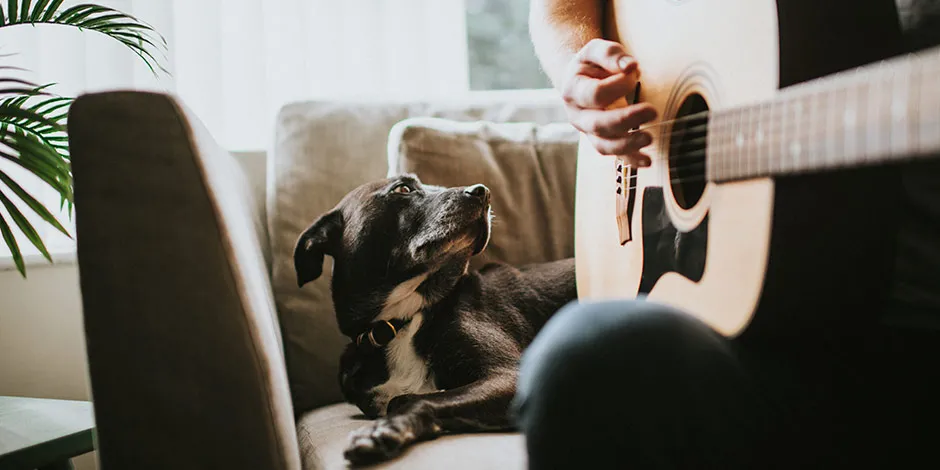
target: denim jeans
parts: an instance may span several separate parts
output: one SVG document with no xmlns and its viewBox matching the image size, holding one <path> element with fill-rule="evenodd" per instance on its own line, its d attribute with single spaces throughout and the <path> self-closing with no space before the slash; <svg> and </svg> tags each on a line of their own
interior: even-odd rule
<svg viewBox="0 0 940 470">
<path fill-rule="evenodd" d="M 530 469 L 627 468 L 645 469 L 704 468 L 842 468 L 862 464 L 882 464 L 890 468 L 938 468 L 940 448 L 932 448 L 940 435 L 937 409 L 940 343 L 932 335 L 894 333 L 840 344 L 766 344 L 723 337 L 694 317 L 648 300 L 570 304 L 558 312 L 546 325 L 523 355 L 513 413 L 526 441 Z"/>
</svg>

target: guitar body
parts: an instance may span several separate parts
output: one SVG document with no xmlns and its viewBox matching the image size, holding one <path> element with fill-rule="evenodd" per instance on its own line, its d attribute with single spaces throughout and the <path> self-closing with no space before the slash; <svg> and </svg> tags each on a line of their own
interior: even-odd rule
<svg viewBox="0 0 940 470">
<path fill-rule="evenodd" d="M 647 0 L 613 0 L 607 6 L 607 37 L 622 43 L 638 61 L 642 73 L 638 100 L 653 103 L 660 115 L 649 129 L 655 140 L 644 151 L 652 157 L 652 167 L 619 170 L 616 158 L 598 155 L 584 138 L 579 149 L 576 204 L 576 256 L 579 296 L 582 302 L 640 297 L 674 306 L 701 319 L 724 335 L 791 339 L 845 334 L 873 323 L 877 306 L 884 300 L 891 275 L 895 229 L 891 217 L 895 211 L 898 177 L 895 169 L 880 166 L 814 174 L 756 178 L 724 183 L 705 182 L 704 156 L 686 151 L 683 143 L 699 120 L 673 121 L 705 110 L 714 111 L 772 100 L 784 87 L 895 55 L 900 51 L 900 33 L 893 1 Z M 617 214 L 625 212 L 628 228 L 618 227 Z M 708 133 L 708 146 L 724 144 Z"/>
</svg>

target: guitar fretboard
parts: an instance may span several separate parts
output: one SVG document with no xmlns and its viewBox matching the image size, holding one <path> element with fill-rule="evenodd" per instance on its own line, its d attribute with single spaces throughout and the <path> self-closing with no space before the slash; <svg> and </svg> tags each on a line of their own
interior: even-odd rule
<svg viewBox="0 0 940 470">
<path fill-rule="evenodd" d="M 927 157 L 940 153 L 940 47 L 842 72 L 781 90 L 774 100 L 756 105 L 712 112 L 709 117 L 706 156 L 706 178 L 718 182 L 765 176 L 783 175 L 904 161 Z"/>
</svg>

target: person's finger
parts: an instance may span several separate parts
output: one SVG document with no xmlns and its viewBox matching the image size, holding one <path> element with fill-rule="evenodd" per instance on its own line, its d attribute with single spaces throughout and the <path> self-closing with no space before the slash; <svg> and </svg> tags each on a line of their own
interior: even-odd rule
<svg viewBox="0 0 940 470">
<path fill-rule="evenodd" d="M 617 155 L 615 156 L 623 160 L 625 164 L 637 167 L 638 168 L 646 168 L 651 166 L 652 161 L 650 156 L 643 152 L 639 151 L 624 155 Z M 600 154 L 605 157 L 613 157 L 616 155 L 610 155 Z"/>
<path fill-rule="evenodd" d="M 630 73 L 637 68 L 637 61 L 628 55 L 623 45 L 617 42 L 603 39 L 593 39 L 578 51 L 577 57 L 580 62 L 599 66 L 611 74 L 622 73 Z"/>
<path fill-rule="evenodd" d="M 651 143 L 651 139 L 648 133 L 636 133 L 617 139 L 606 139 L 595 136 L 589 137 L 592 144 L 599 153 L 603 155 L 634 155 L 640 152 L 643 147 L 647 146 Z"/>
<path fill-rule="evenodd" d="M 631 74 L 617 74 L 598 79 L 579 72 L 571 78 L 563 92 L 566 101 L 580 108 L 587 108 L 602 109 L 610 106 L 619 99 L 631 95 L 636 85 L 636 77 Z"/>
<path fill-rule="evenodd" d="M 622 157 L 628 161 L 628 164 L 639 167 L 644 168 L 651 166 L 651 158 L 646 154 L 642 152 L 636 152 Z"/>
<path fill-rule="evenodd" d="M 605 110 L 591 109 L 577 109 L 569 112 L 569 120 L 579 131 L 605 139 L 624 138 L 630 130 L 637 128 L 655 119 L 657 115 L 655 108 L 650 103 L 640 103 L 625 107 Z"/>
</svg>

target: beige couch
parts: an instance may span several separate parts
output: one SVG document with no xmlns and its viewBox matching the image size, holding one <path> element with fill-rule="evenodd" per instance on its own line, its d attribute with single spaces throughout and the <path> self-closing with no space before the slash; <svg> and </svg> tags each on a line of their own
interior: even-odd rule
<svg viewBox="0 0 940 470">
<path fill-rule="evenodd" d="M 572 234 L 576 132 L 563 123 L 564 114 L 553 92 L 500 93 L 430 102 L 311 102 L 290 104 L 280 112 L 268 158 L 265 198 L 254 195 L 237 160 L 219 147 L 197 118 L 172 96 L 134 92 L 110 92 L 83 96 L 74 103 L 69 122 L 75 180 L 78 253 L 91 382 L 98 430 L 99 454 L 103 469 L 329 469 L 346 467 L 342 454 L 348 432 L 365 423 L 356 408 L 342 403 L 336 376 L 338 353 L 347 340 L 338 333 L 329 296 L 329 265 L 320 280 L 299 290 L 291 265 L 292 243 L 305 225 L 334 205 L 346 191 L 365 181 L 408 170 L 436 184 L 487 183 L 494 191 L 494 244 L 479 261 L 500 260 L 517 263 L 573 256 Z M 419 445 L 383 468 L 472 468 L 517 469 L 526 467 L 522 436 L 508 433 L 445 437 Z"/>
</svg>

